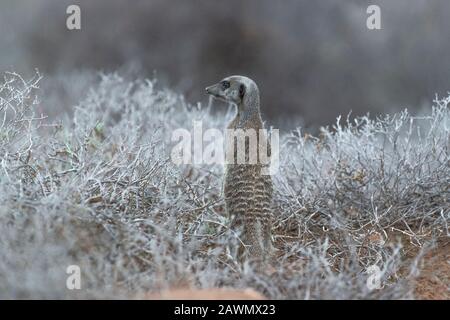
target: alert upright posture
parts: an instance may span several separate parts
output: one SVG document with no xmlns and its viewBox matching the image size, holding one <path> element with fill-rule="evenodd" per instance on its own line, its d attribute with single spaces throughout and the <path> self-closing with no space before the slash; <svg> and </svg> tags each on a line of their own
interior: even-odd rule
<svg viewBox="0 0 450 320">
<path fill-rule="evenodd" d="M 233 136 L 234 152 L 234 163 L 227 163 L 224 180 L 224 188 L 226 208 L 232 220 L 232 227 L 239 235 L 245 247 L 240 246 L 237 251 L 241 261 L 244 259 L 257 262 L 259 266 L 268 259 L 271 251 L 271 229 L 272 183 L 270 175 L 261 170 L 267 165 L 261 161 L 259 155 L 263 145 L 267 146 L 262 152 L 270 151 L 266 135 L 259 135 L 260 129 L 264 129 L 260 111 L 260 101 L 258 88 L 254 81 L 244 76 L 231 76 L 205 89 L 207 93 L 219 99 L 237 106 L 237 114 L 228 126 L 229 129 L 246 133 L 252 131 L 256 132 L 257 136 L 256 148 L 257 162 L 243 164 L 237 161 L 237 152 L 240 151 Z M 245 158 L 248 162 L 251 153 L 255 151 L 251 146 L 252 141 L 249 137 L 245 144 Z"/>
</svg>

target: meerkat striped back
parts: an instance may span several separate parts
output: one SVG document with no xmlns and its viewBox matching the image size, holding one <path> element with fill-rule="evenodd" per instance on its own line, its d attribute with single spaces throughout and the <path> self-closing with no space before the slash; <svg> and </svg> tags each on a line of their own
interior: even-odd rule
<svg viewBox="0 0 450 320">
<path fill-rule="evenodd" d="M 231 228 L 236 231 L 246 248 L 239 248 L 238 253 L 240 260 L 247 259 L 255 260 L 264 262 L 270 254 L 271 248 L 271 236 L 272 214 L 271 210 L 272 202 L 272 182 L 270 176 L 261 175 L 261 166 L 257 165 L 236 165 L 228 165 L 224 185 L 226 207 L 232 221 Z"/>
</svg>

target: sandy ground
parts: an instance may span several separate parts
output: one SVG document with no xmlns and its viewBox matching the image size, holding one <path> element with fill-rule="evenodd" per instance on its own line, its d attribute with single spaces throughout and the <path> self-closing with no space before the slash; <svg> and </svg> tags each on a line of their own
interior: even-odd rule
<svg viewBox="0 0 450 320">
<path fill-rule="evenodd" d="M 448 241 L 433 250 L 424 256 L 422 271 L 416 282 L 415 295 L 417 299 L 424 299 L 429 300 L 431 299 L 450 300 L 450 241 Z"/>
</svg>

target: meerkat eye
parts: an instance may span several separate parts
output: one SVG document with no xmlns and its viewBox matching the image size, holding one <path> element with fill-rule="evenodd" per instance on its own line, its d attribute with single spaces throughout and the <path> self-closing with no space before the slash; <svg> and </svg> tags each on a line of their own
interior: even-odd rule
<svg viewBox="0 0 450 320">
<path fill-rule="evenodd" d="M 230 82 L 228 81 L 222 81 L 221 85 L 223 90 L 225 90 L 229 88 L 230 86 Z"/>
</svg>

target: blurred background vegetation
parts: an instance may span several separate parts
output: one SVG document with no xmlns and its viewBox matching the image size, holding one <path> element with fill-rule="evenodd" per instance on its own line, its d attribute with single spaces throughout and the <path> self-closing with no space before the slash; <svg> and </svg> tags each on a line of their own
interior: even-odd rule
<svg viewBox="0 0 450 320">
<path fill-rule="evenodd" d="M 371 117 L 381 113 L 397 111 L 406 107 L 415 111 L 430 104 L 436 94 L 445 95 L 450 87 L 450 44 L 448 37 L 450 26 L 450 2 L 446 0 L 402 0 L 350 1 L 330 0 L 317 1 L 303 0 L 233 0 L 221 1 L 199 0 L 97 0 L 93 1 L 57 0 L 3 0 L 0 4 L 0 70 L 32 74 L 37 67 L 47 78 L 57 81 L 44 80 L 44 89 L 59 95 L 50 108 L 67 111 L 79 98 L 71 99 L 71 89 L 88 90 L 90 81 L 87 75 L 91 70 L 113 71 L 117 70 L 145 77 L 154 77 L 184 94 L 189 102 L 207 101 L 203 88 L 229 74 L 244 74 L 255 79 L 261 90 L 264 116 L 270 123 L 288 128 L 299 125 L 308 128 L 329 124 L 340 114 L 362 115 L 370 111 Z M 71 4 L 79 4 L 82 11 L 82 31 L 70 31 L 66 29 L 66 7 Z M 368 4 L 378 4 L 381 8 L 382 30 L 367 30 L 366 25 Z"/>
</svg>

